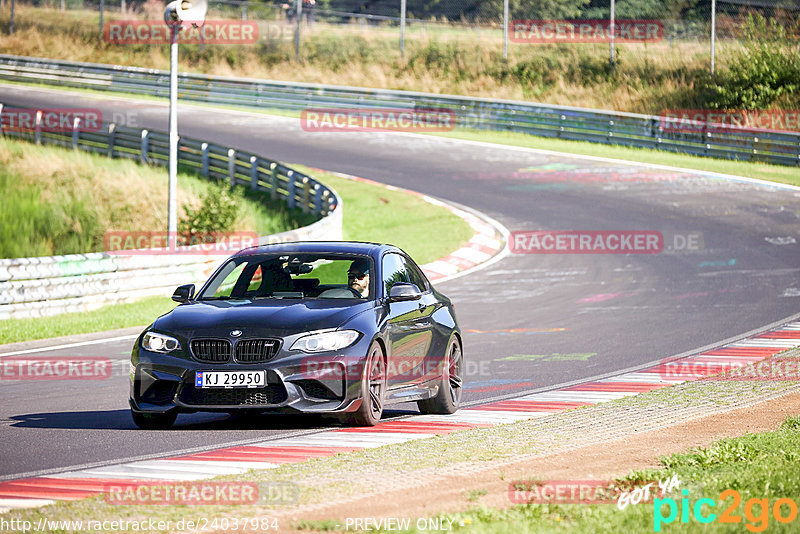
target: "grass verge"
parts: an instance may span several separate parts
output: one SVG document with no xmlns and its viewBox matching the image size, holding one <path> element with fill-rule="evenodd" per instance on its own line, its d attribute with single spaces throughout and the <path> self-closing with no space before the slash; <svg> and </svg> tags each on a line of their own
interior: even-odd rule
<svg viewBox="0 0 800 534">
<path fill-rule="evenodd" d="M 99 155 L 52 146 L 41 146 L 25 141 L 1 137 L 0 142 L 0 220 L 0 257 L 7 258 L 61 255 L 105 250 L 104 236 L 109 232 L 158 232 L 167 216 L 167 174 L 164 168 L 142 165 L 130 160 L 109 158 Z M 315 215 L 303 214 L 300 209 L 288 210 L 285 203 L 271 199 L 269 195 L 242 188 L 243 194 L 231 231 L 255 231 L 262 235 L 288 230 L 315 221 Z M 204 195 L 214 195 L 220 186 L 214 181 L 190 172 L 181 172 L 178 176 L 178 217 L 184 219 L 186 206 L 197 208 Z"/>
<path fill-rule="evenodd" d="M 787 418 L 778 430 L 717 441 L 710 446 L 660 458 L 661 468 L 633 471 L 621 480 L 640 486 L 654 480 L 664 480 L 674 475 L 682 482 L 680 488 L 685 494 L 675 490 L 655 501 L 628 506 L 621 510 L 613 504 L 523 504 L 506 509 L 476 508 L 466 512 L 438 517 L 457 529 L 476 534 L 518 533 L 534 534 L 558 531 L 605 533 L 630 532 L 701 532 L 705 533 L 750 532 L 796 532 L 798 499 L 800 491 L 800 454 L 795 449 L 800 437 L 800 416 Z M 334 520 L 301 525 L 314 530 L 342 530 L 331 527 Z M 722 512 L 730 511 L 728 522 L 723 522 Z M 778 521 L 775 510 L 776 505 L 783 520 Z M 415 527 L 406 532 L 424 532 Z"/>
<path fill-rule="evenodd" d="M 46 317 L 22 319 L 11 319 L 0 322 L 0 344 L 95 332 L 149 324 L 157 317 L 171 310 L 177 304 L 167 297 L 157 296 L 125 303 L 104 306 L 88 312 L 68 313 Z"/>
<path fill-rule="evenodd" d="M 462 246 L 472 235 L 472 230 L 464 221 L 444 208 L 431 205 L 417 196 L 335 176 L 330 174 L 295 166 L 336 189 L 343 199 L 345 208 L 343 226 L 344 239 L 351 240 L 389 242 L 404 249 L 421 264 L 433 261 Z M 158 316 L 170 310 L 174 305 L 169 296 L 149 298 L 134 302 L 105 306 L 93 311 L 38 318 L 0 320 L 0 344 L 107 330 L 148 324 Z M 431 232 L 430 228 L 440 228 L 441 232 Z M 415 213 L 413 218 L 408 218 L 407 213 Z"/>
</svg>

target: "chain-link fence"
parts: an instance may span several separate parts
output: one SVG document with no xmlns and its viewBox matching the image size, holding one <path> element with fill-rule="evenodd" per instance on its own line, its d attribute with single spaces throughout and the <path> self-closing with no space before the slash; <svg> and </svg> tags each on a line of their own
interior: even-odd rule
<svg viewBox="0 0 800 534">
<path fill-rule="evenodd" d="M 396 33 L 399 38 L 402 31 L 407 39 L 441 34 L 454 38 L 469 39 L 475 30 L 485 36 L 494 35 L 497 40 L 506 39 L 510 50 L 528 45 L 565 44 L 607 44 L 610 56 L 612 41 L 635 55 L 656 54 L 664 47 L 686 51 L 686 45 L 706 46 L 710 61 L 712 32 L 722 47 L 740 39 L 747 15 L 758 14 L 775 21 L 796 37 L 800 32 L 800 0 L 566 0 L 264 0 L 216 0 L 210 2 L 209 17 L 278 22 L 295 26 L 299 4 L 303 29 L 312 30 L 315 23 L 344 30 L 356 28 L 360 32 Z M 81 9 L 120 15 L 160 15 L 165 2 L 157 0 L 35 0 L 24 4 L 61 9 Z M 16 0 L 0 0 L 0 10 L 10 7 Z M 608 30 L 613 16 L 616 32 Z M 648 33 L 647 22 L 652 25 Z"/>
<path fill-rule="evenodd" d="M 285 64 L 284 79 L 393 88 L 545 101 L 552 103 L 652 113 L 668 108 L 762 108 L 778 102 L 784 109 L 800 107 L 800 91 L 786 99 L 786 85 L 771 87 L 768 100 L 751 95 L 753 87 L 769 85 L 772 78 L 790 78 L 799 71 L 800 0 L 260 0 L 211 0 L 207 19 L 248 20 L 259 26 L 256 51 L 248 59 L 225 51 L 227 63 L 255 65 L 256 71 L 236 71 L 234 66 L 226 73 L 273 77 L 273 66 Z M 34 0 L 24 5 L 88 12 L 92 16 L 101 12 L 98 33 L 112 19 L 161 20 L 165 0 Z M 744 69 L 753 53 L 769 62 L 768 71 L 734 80 L 705 78 L 716 69 L 726 72 Z M 781 57 L 759 47 L 778 41 L 772 37 L 780 37 Z M 0 22 L 3 18 L 14 0 L 0 0 Z M 750 87 L 726 89 L 737 83 Z M 298 59 L 297 69 L 289 65 Z"/>
</svg>

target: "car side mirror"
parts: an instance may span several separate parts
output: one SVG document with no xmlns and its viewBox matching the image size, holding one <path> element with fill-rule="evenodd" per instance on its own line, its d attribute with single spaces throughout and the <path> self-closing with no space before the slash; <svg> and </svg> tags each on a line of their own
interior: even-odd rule
<svg viewBox="0 0 800 534">
<path fill-rule="evenodd" d="M 421 299 L 422 293 L 418 287 L 412 283 L 395 283 L 391 288 L 388 299 L 389 302 L 409 301 Z"/>
<path fill-rule="evenodd" d="M 194 295 L 195 285 L 193 284 L 189 284 L 187 285 L 179 286 L 175 291 L 172 296 L 172 300 L 180 303 L 184 303 L 190 301 Z"/>
</svg>

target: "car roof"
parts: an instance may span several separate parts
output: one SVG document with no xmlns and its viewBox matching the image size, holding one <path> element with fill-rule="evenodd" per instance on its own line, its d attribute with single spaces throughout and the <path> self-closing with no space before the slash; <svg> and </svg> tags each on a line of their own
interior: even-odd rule
<svg viewBox="0 0 800 534">
<path fill-rule="evenodd" d="M 359 255 L 376 256 L 385 251 L 403 252 L 397 247 L 392 245 L 367 242 L 345 241 L 306 241 L 302 242 L 291 242 L 260 245 L 241 250 L 233 256 L 260 254 L 274 254 L 337 253 L 342 254 L 346 253 Z"/>
</svg>

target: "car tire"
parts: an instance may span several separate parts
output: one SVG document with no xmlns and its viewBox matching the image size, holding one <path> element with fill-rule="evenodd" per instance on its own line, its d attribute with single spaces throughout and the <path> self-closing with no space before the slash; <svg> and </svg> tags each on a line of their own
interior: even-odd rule
<svg viewBox="0 0 800 534">
<path fill-rule="evenodd" d="M 386 390 L 386 375 L 385 354 L 379 342 L 374 340 L 369 349 L 367 360 L 365 364 L 363 376 L 361 382 L 361 394 L 362 402 L 357 411 L 345 414 L 341 420 L 346 424 L 352 426 L 374 426 L 380 421 L 383 410 L 384 398 Z"/>
<path fill-rule="evenodd" d="M 178 415 L 176 411 L 155 414 L 153 413 L 146 413 L 131 411 L 132 418 L 135 425 L 141 429 L 151 430 L 158 429 L 167 429 L 171 427 L 175 421 Z"/>
<path fill-rule="evenodd" d="M 418 406 L 421 413 L 426 414 L 453 414 L 458 410 L 461 401 L 463 380 L 463 354 L 458 340 L 454 335 L 448 344 L 440 384 L 437 395 L 429 399 L 418 401 Z"/>
</svg>

